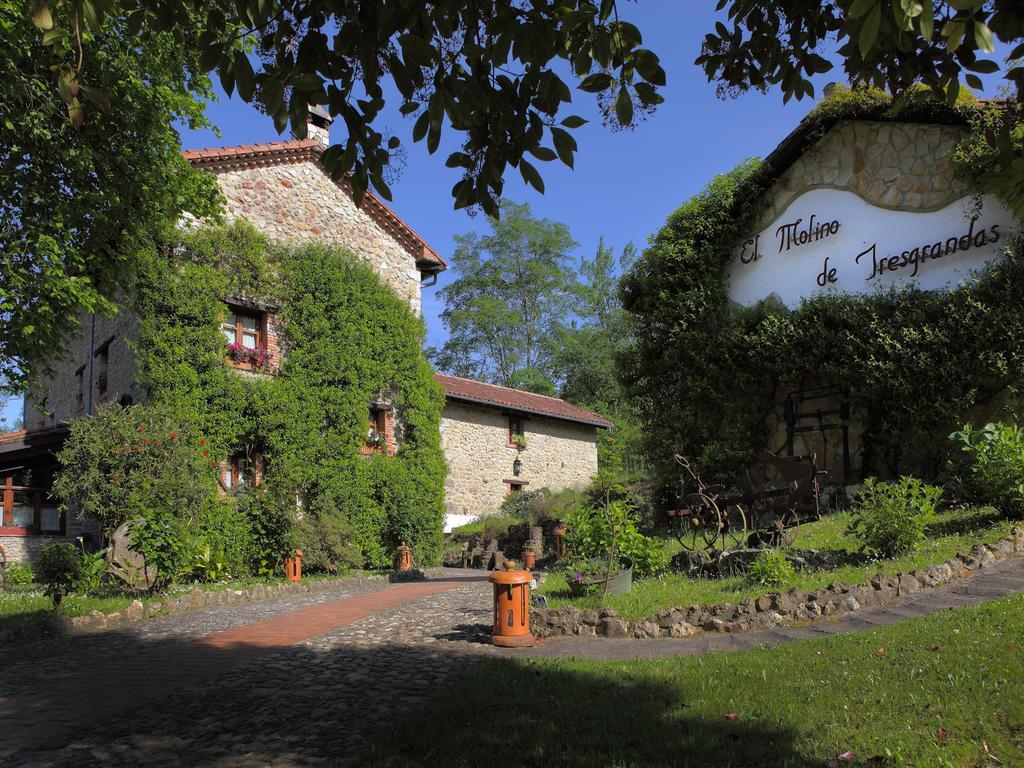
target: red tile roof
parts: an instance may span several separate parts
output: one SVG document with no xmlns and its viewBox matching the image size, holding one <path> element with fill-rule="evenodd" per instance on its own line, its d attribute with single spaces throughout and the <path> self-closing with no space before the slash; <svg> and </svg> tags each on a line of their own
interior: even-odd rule
<svg viewBox="0 0 1024 768">
<path fill-rule="evenodd" d="M 282 163 L 318 160 L 323 147 L 317 140 L 308 139 L 183 151 L 182 156 L 194 166 L 215 172 L 247 167 L 256 167 Z M 440 272 L 447 268 L 447 261 L 435 251 L 400 217 L 373 193 L 368 190 L 364 195 L 361 207 L 378 225 L 394 238 L 416 259 L 418 268 L 433 273 Z M 351 187 L 346 179 L 338 184 L 351 195 Z"/>
<path fill-rule="evenodd" d="M 459 377 L 436 373 L 435 378 L 445 391 L 447 398 L 500 407 L 510 410 L 545 416 L 606 428 L 610 428 L 612 423 L 600 415 L 575 406 L 561 399 Z"/>
</svg>

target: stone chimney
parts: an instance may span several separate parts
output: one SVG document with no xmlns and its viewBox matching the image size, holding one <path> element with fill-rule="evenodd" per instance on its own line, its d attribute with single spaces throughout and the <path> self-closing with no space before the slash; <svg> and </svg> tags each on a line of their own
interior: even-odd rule
<svg viewBox="0 0 1024 768">
<path fill-rule="evenodd" d="M 308 109 L 307 126 L 307 137 L 316 141 L 324 148 L 328 147 L 330 143 L 330 126 L 333 121 L 333 119 L 322 105 L 310 105 Z"/>
</svg>

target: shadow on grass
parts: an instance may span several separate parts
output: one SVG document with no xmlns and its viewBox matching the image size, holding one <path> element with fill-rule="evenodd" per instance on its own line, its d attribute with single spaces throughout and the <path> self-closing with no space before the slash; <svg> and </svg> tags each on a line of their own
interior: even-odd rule
<svg viewBox="0 0 1024 768">
<path fill-rule="evenodd" d="M 403 720 L 387 739 L 377 740 L 349 759 L 344 765 L 378 768 L 416 765 L 426 768 L 468 768 L 472 766 L 498 765 L 514 768 L 533 766 L 580 768 L 599 766 L 668 768 L 672 766 L 789 766 L 793 768 L 820 768 L 821 760 L 809 760 L 798 753 L 794 744 L 796 734 L 788 729 L 723 717 L 712 720 L 694 715 L 678 690 L 644 676 L 640 667 L 613 675 L 573 671 L 553 665 L 490 658 L 477 665 L 424 711 Z"/>
<path fill-rule="evenodd" d="M 927 537 L 940 537 L 966 535 L 991 527 L 1007 517 L 994 508 L 989 507 L 983 508 L 972 508 L 970 514 L 964 513 L 950 519 L 931 524 L 927 528 Z"/>
</svg>

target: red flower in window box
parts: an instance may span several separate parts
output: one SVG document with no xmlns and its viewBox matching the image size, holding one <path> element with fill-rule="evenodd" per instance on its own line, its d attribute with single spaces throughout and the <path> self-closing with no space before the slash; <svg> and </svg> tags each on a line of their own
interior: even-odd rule
<svg viewBox="0 0 1024 768">
<path fill-rule="evenodd" d="M 265 368 L 270 365 L 272 357 L 268 351 L 262 348 L 248 348 L 237 342 L 228 345 L 228 354 L 229 358 L 236 362 L 249 364 L 256 368 Z"/>
</svg>

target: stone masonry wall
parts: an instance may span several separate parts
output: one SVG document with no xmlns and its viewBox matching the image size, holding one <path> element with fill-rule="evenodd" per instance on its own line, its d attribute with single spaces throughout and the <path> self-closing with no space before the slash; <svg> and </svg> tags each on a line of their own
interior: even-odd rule
<svg viewBox="0 0 1024 768">
<path fill-rule="evenodd" d="M 129 345 L 137 333 L 137 323 L 132 313 L 120 313 L 111 318 L 95 315 L 95 327 L 91 329 L 93 317 L 83 311 L 80 315 L 81 331 L 69 341 L 66 355 L 52 364 L 53 373 L 27 392 L 25 400 L 25 427 L 29 430 L 40 429 L 67 422 L 74 418 L 88 414 L 90 409 L 90 389 L 92 413 L 103 403 L 119 401 L 125 395 L 137 402 L 140 394 L 136 391 L 134 353 Z M 109 341 L 108 356 L 107 391 L 101 395 L 99 391 L 99 362 L 95 352 Z M 77 400 L 78 387 L 75 373 L 84 365 L 85 389 L 81 407 Z"/>
<path fill-rule="evenodd" d="M 326 241 L 350 248 L 379 274 L 385 282 L 419 314 L 420 310 L 420 275 L 413 257 L 366 213 L 356 207 L 349 194 L 333 182 L 314 161 L 305 161 L 216 171 L 218 183 L 226 199 L 227 218 L 243 218 L 269 237 L 286 242 Z"/>
<path fill-rule="evenodd" d="M 518 451 L 508 445 L 508 416 L 501 410 L 449 400 L 443 409 L 441 423 L 441 441 L 450 472 L 446 482 L 446 501 L 449 514 L 485 515 L 496 513 L 509 491 L 508 479 L 526 483 L 523 490 L 535 490 L 546 487 L 555 490 L 586 485 L 597 470 L 597 428 L 587 425 L 537 416 L 522 417 L 527 448 L 520 455 L 523 466 L 520 477 L 515 478 L 512 467 Z"/>
<path fill-rule="evenodd" d="M 811 189 L 828 188 L 852 191 L 869 203 L 883 208 L 926 212 L 940 209 L 969 194 L 962 183 L 955 179 L 950 158 L 956 143 L 964 137 L 966 129 L 947 125 L 859 121 L 841 121 L 791 165 L 775 182 L 766 196 L 766 204 L 751 231 L 759 231 L 780 215 L 793 199 Z"/>
</svg>

